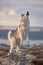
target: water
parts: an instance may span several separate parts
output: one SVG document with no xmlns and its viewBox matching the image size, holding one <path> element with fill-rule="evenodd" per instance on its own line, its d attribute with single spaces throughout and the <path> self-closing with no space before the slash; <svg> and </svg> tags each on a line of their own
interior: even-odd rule
<svg viewBox="0 0 43 65">
<path fill-rule="evenodd" d="M 29 39 L 32 40 L 43 40 L 43 31 L 31 31 L 29 34 Z M 10 30 L 0 30 L 0 38 L 2 38 L 7 39 L 8 31 Z M 16 30 L 12 30 L 12 33 L 16 32 L 14 31 Z"/>
<path fill-rule="evenodd" d="M 43 44 L 43 40 L 29 40 L 29 44 L 31 45 L 35 44 L 36 45 Z M 10 44 L 8 40 L 9 39 L 0 39 L 0 44 L 5 44 L 9 45 Z M 25 43 L 24 42 L 24 44 L 25 44 Z"/>
<path fill-rule="evenodd" d="M 38 45 L 39 44 L 43 44 L 43 31 L 31 31 L 29 34 L 29 40 L 30 38 L 29 43 L 30 45 L 34 44 Z M 0 30 L 0 44 L 9 44 L 8 37 L 7 39 L 8 31 L 10 30 Z M 16 30 L 12 30 L 13 34 L 15 31 Z"/>
<path fill-rule="evenodd" d="M 43 44 L 43 40 L 29 40 L 29 44 L 31 45 L 35 44 L 36 45 Z"/>
<path fill-rule="evenodd" d="M 9 45 L 9 43 L 8 39 L 0 39 L 0 44 L 5 44 Z"/>
</svg>

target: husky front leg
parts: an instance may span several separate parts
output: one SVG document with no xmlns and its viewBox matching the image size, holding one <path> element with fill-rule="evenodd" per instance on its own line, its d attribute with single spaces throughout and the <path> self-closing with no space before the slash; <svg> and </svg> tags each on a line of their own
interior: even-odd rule
<svg viewBox="0 0 43 65">
<path fill-rule="evenodd" d="M 13 48 L 10 48 L 8 55 L 12 54 L 12 52 Z"/>
<path fill-rule="evenodd" d="M 9 53 L 11 54 L 13 50 L 13 48 L 11 46 Z"/>
<path fill-rule="evenodd" d="M 12 54 L 12 52 L 13 48 L 10 48 L 8 55 Z"/>
</svg>

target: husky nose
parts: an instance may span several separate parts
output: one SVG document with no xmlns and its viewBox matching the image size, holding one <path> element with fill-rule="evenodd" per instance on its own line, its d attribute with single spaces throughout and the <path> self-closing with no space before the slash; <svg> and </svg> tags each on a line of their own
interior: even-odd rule
<svg viewBox="0 0 43 65">
<path fill-rule="evenodd" d="M 29 15 L 29 12 L 27 11 L 26 15 Z"/>
</svg>

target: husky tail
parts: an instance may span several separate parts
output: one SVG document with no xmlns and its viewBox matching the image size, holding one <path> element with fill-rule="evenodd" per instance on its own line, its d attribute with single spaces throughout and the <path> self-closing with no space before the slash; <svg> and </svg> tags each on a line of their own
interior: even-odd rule
<svg viewBox="0 0 43 65">
<path fill-rule="evenodd" d="M 8 33 L 8 37 L 9 43 L 12 35 L 12 32 L 10 30 Z"/>
</svg>

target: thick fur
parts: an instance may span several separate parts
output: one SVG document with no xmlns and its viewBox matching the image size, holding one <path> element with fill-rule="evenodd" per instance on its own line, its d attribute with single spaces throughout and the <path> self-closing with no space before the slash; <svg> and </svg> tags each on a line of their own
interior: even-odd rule
<svg viewBox="0 0 43 65">
<path fill-rule="evenodd" d="M 29 16 L 29 12 L 25 13 L 27 14 L 22 14 L 21 17 L 20 26 L 19 24 L 19 29 L 21 33 L 22 37 L 22 43 L 24 39 L 26 45 L 27 44 L 28 46 L 29 42 L 29 35 L 30 27 Z"/>
<path fill-rule="evenodd" d="M 10 30 L 8 33 L 8 39 L 10 43 L 10 52 L 11 54 L 14 47 L 15 46 L 17 46 L 16 53 L 19 49 L 20 43 L 21 45 L 24 39 L 27 45 L 28 43 L 29 45 L 29 40 L 28 33 L 30 28 L 29 23 L 29 18 L 28 20 L 29 14 L 29 12 L 25 13 L 27 14 L 22 14 L 21 17 L 20 25 L 19 26 L 14 34 L 12 36 L 12 32 Z"/>
</svg>

